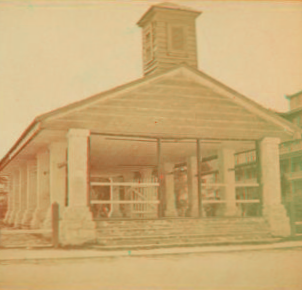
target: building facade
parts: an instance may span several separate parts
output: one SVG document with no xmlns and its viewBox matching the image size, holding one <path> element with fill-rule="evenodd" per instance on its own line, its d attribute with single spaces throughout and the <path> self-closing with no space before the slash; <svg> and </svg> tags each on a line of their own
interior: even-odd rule
<svg viewBox="0 0 302 290">
<path fill-rule="evenodd" d="M 122 241 L 117 235 L 125 236 L 135 230 L 146 235 L 152 233 L 163 238 L 180 237 L 193 239 L 205 233 L 218 234 L 213 223 L 221 224 L 221 235 L 231 233 L 230 224 L 236 227 L 238 237 L 249 227 L 251 235 L 260 228 L 271 236 L 284 237 L 291 235 L 291 221 L 282 198 L 279 147 L 301 142 L 301 128 L 282 117 L 268 110 L 197 69 L 197 54 L 195 20 L 202 12 L 172 4 L 153 5 L 137 23 L 142 28 L 144 76 L 140 79 L 59 109 L 36 118 L 0 163 L 1 174 L 10 176 L 9 206 L 5 219 L 6 223 L 15 227 L 46 228 L 51 227 L 51 204 L 55 202 L 60 205 L 60 242 L 65 245 L 93 242 Z M 130 238 L 135 241 L 135 235 Z"/>
</svg>

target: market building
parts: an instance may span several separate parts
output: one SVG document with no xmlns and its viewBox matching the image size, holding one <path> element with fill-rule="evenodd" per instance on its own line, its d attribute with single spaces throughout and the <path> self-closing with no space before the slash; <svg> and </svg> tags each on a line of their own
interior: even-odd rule
<svg viewBox="0 0 302 290">
<path fill-rule="evenodd" d="M 65 245 L 97 242 L 104 245 L 117 244 L 139 244 L 145 236 L 147 243 L 193 243 L 219 236 L 248 237 L 286 237 L 291 235 L 291 221 L 282 198 L 279 148 L 280 144 L 301 143 L 301 127 L 265 108 L 197 69 L 197 53 L 195 20 L 202 13 L 186 7 L 166 3 L 152 6 L 137 23 L 142 28 L 144 76 L 137 80 L 37 117 L 22 135 L 0 163 L 1 174 L 10 176 L 9 204 L 5 222 L 15 227 L 44 228 L 51 227 L 51 204 L 55 202 L 60 205 L 60 242 Z"/>
</svg>

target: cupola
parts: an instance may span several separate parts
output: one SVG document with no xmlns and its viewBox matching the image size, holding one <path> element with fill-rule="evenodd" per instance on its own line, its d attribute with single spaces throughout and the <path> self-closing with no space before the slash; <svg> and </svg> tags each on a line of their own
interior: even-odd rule
<svg viewBox="0 0 302 290">
<path fill-rule="evenodd" d="M 197 54 L 196 31 L 195 19 L 202 13 L 189 8 L 171 3 L 163 3 L 153 6 L 147 11 L 137 23 L 142 29 L 143 55 L 143 63 L 144 75 L 160 72 L 171 68 L 176 65 L 184 63 L 197 69 Z"/>
</svg>

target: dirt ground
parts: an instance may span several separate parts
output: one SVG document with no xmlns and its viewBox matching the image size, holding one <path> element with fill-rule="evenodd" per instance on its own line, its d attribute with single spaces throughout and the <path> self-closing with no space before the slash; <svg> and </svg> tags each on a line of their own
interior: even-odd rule
<svg viewBox="0 0 302 290">
<path fill-rule="evenodd" d="M 0 264 L 0 290 L 12 289 L 25 290 L 45 289 L 58 290 L 100 289 L 117 290 L 121 289 L 134 290 L 171 290 L 188 290 L 192 289 L 231 290 L 286 290 L 293 289 L 302 290 L 302 247 L 284 250 L 269 250 L 240 252 L 213 253 L 151 257 L 138 257 L 74 260 L 64 260 L 33 262 Z"/>
</svg>

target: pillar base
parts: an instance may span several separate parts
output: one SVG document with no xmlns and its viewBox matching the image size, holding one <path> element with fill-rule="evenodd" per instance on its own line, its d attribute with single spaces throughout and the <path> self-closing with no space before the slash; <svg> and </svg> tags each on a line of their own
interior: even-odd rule
<svg viewBox="0 0 302 290">
<path fill-rule="evenodd" d="M 39 209 L 39 208 L 34 211 L 32 220 L 30 225 L 32 229 L 33 228 L 41 228 L 43 227 L 43 223 L 45 219 L 47 211 L 47 209 Z"/>
<path fill-rule="evenodd" d="M 227 217 L 239 217 L 240 215 L 239 209 L 238 208 L 235 203 L 231 203 L 233 204 L 226 204 L 226 206 L 224 212 L 224 216 Z"/>
<path fill-rule="evenodd" d="M 45 229 L 50 229 L 52 226 L 52 211 L 51 206 L 47 211 L 45 218 L 43 222 L 42 228 L 43 227 Z"/>
<path fill-rule="evenodd" d="M 10 215 L 11 217 L 12 211 L 10 210 L 8 210 L 3 221 L 5 224 L 9 224 L 8 223 L 10 219 Z"/>
<path fill-rule="evenodd" d="M 25 227 L 30 227 L 32 219 L 33 219 L 34 210 L 28 210 L 24 213 L 23 218 L 21 224 Z"/>
<path fill-rule="evenodd" d="M 14 225 L 17 213 L 16 211 L 12 211 L 12 212 L 9 217 L 7 221 L 7 224 L 12 226 L 13 225 Z"/>
<path fill-rule="evenodd" d="M 263 215 L 270 227 L 271 235 L 276 236 L 286 237 L 291 235 L 290 221 L 288 215 L 287 217 L 286 211 L 283 205 L 281 203 L 280 205 L 276 205 L 266 206 L 263 207 Z"/>
<path fill-rule="evenodd" d="M 165 210 L 165 217 L 178 217 L 178 214 L 176 210 L 172 209 L 173 210 L 169 209 L 171 210 L 167 209 L 169 210 Z"/>
<path fill-rule="evenodd" d="M 24 215 L 25 212 L 24 211 L 20 211 L 16 214 L 14 226 L 16 227 L 20 227 L 22 226 L 22 222 Z"/>
<path fill-rule="evenodd" d="M 87 243 L 96 243 L 96 225 L 92 218 L 92 214 L 87 206 L 75 206 L 71 207 L 68 207 L 64 210 L 60 224 L 60 245 L 81 245 Z"/>
<path fill-rule="evenodd" d="M 110 214 L 110 218 L 122 218 L 123 216 L 123 215 L 120 211 L 119 209 L 118 211 L 116 210 Z"/>
</svg>

